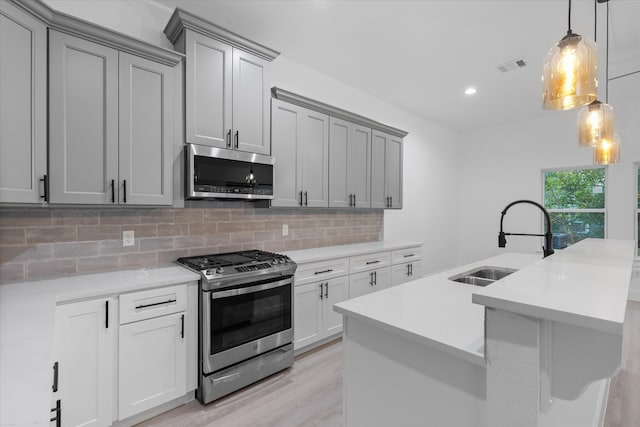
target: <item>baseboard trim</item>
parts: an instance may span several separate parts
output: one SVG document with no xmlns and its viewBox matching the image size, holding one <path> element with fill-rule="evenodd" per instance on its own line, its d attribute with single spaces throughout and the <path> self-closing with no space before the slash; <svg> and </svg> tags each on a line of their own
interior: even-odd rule
<svg viewBox="0 0 640 427">
<path fill-rule="evenodd" d="M 129 427 L 135 425 L 159 415 L 163 413 L 174 409 L 182 405 L 195 399 L 195 391 L 191 391 L 185 395 L 171 401 L 128 418 L 124 420 L 115 421 L 112 425 L 112 427 Z"/>
</svg>

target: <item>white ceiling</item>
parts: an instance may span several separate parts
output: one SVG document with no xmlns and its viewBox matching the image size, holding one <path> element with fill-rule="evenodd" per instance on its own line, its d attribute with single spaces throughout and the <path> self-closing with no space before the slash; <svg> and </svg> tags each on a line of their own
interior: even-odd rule
<svg viewBox="0 0 640 427">
<path fill-rule="evenodd" d="M 412 0 L 169 0 L 156 0 L 165 6 L 183 8 L 223 27 L 279 51 L 291 59 L 451 129 L 464 132 L 527 119 L 552 113 L 541 110 L 540 77 L 543 59 L 549 49 L 566 34 L 568 1 L 554 0 Z M 610 0 L 610 76 L 640 70 L 640 0 Z M 573 0 L 572 31 L 594 39 L 594 0 Z M 598 43 L 604 71 L 606 4 L 598 4 Z M 526 68 L 504 74 L 497 70 L 496 65 L 516 59 L 525 59 Z M 479 92 L 473 97 L 464 96 L 464 88 L 475 85 Z M 604 86 L 601 82 L 600 98 L 604 100 Z"/>
</svg>

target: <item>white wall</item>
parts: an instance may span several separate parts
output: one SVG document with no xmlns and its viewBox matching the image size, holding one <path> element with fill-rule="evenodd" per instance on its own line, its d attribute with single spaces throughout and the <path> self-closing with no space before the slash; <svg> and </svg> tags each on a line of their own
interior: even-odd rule
<svg viewBox="0 0 640 427">
<path fill-rule="evenodd" d="M 426 242 L 423 252 L 423 270 L 428 273 L 455 265 L 457 257 L 457 226 L 456 222 L 457 200 L 457 173 L 458 135 L 431 122 L 376 98 L 374 94 L 365 93 L 332 78 L 308 68 L 281 55 L 271 65 L 271 75 L 272 85 L 348 110 L 409 132 L 404 141 L 404 179 L 403 198 L 404 206 L 402 210 L 385 212 L 384 229 L 385 239 L 420 241 Z M 162 32 L 173 10 L 152 1 L 94 1 L 44 0 L 53 8 L 163 47 L 172 47 Z"/>
</svg>

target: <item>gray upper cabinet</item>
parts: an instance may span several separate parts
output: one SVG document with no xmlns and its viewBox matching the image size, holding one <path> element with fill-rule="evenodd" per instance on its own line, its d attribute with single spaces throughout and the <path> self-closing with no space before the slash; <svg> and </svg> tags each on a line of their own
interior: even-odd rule
<svg viewBox="0 0 640 427">
<path fill-rule="evenodd" d="M 46 120 L 46 62 L 47 58 L 46 45 L 46 25 L 32 15 L 10 3 L 0 0 L 0 203 L 37 203 L 45 201 L 45 178 L 47 161 L 46 140 L 47 125 Z"/>
<path fill-rule="evenodd" d="M 174 44 L 174 48 L 186 55 L 185 80 L 185 122 L 186 142 L 267 155 L 271 154 L 269 131 L 269 86 L 268 65 L 279 53 L 230 32 L 181 9 L 176 9 L 165 29 L 166 36 Z"/>
<path fill-rule="evenodd" d="M 329 207 L 359 207 L 366 208 L 370 207 L 370 171 L 371 149 L 371 129 L 331 116 L 330 121 L 329 154 Z"/>
<path fill-rule="evenodd" d="M 375 130 L 372 131 L 372 155 L 371 166 L 372 170 L 371 189 L 371 207 L 376 208 L 389 208 L 402 209 L 402 146 L 403 142 L 401 138 Z"/>
<path fill-rule="evenodd" d="M 272 128 L 273 154 L 275 158 L 274 195 L 271 206 L 284 207 L 328 207 L 329 116 L 305 108 L 273 99 L 272 104 Z"/>
<path fill-rule="evenodd" d="M 49 107 L 50 115 L 50 199 L 51 203 L 171 205 L 173 185 L 173 149 L 172 145 L 173 125 L 173 67 L 136 56 L 96 43 L 56 31 L 50 31 Z"/>
</svg>

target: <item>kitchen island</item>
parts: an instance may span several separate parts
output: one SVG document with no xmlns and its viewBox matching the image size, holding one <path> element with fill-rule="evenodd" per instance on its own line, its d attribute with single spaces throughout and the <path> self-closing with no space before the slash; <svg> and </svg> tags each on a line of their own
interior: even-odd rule
<svg viewBox="0 0 640 427">
<path fill-rule="evenodd" d="M 621 360 L 623 324 L 635 245 L 633 241 L 588 239 L 545 259 L 532 255 L 508 253 L 337 304 L 333 308 L 344 316 L 344 426 L 426 425 L 467 426 L 536 426 L 599 425 L 604 414 L 609 378 L 617 371 Z M 506 267 L 519 270 L 485 288 L 450 281 L 450 277 L 482 266 Z"/>
</svg>

